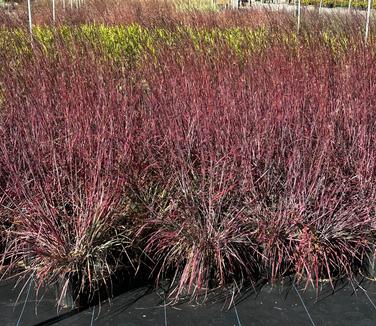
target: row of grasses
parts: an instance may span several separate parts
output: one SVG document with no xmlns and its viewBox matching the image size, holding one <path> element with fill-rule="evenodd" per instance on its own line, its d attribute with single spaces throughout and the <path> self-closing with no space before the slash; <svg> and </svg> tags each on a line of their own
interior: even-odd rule
<svg viewBox="0 0 376 326">
<path fill-rule="evenodd" d="M 157 283 L 168 280 L 172 283 L 171 298 L 178 299 L 187 295 L 194 300 L 211 289 L 230 287 L 238 288 L 262 278 L 274 281 L 290 274 L 305 285 L 313 284 L 318 289 L 320 280 L 327 279 L 332 285 L 338 277 L 353 278 L 366 270 L 368 262 L 373 260 L 375 243 L 376 155 L 376 48 L 373 39 L 366 46 L 359 37 L 361 23 L 356 16 L 345 18 L 310 15 L 298 36 L 291 16 L 279 13 L 206 13 L 207 20 L 192 22 L 198 13 L 173 12 L 172 19 L 164 15 L 165 6 L 149 13 L 150 8 L 142 9 L 129 19 L 127 26 L 86 25 L 71 23 L 56 27 L 37 27 L 32 44 L 27 32 L 11 26 L 4 17 L 0 39 L 0 236 L 1 268 L 4 275 L 32 275 L 39 286 L 63 282 L 62 297 L 70 281 L 74 280 L 77 295 L 94 294 L 102 288 L 111 289 L 111 282 L 118 273 L 131 279 L 140 272 Z"/>
</svg>

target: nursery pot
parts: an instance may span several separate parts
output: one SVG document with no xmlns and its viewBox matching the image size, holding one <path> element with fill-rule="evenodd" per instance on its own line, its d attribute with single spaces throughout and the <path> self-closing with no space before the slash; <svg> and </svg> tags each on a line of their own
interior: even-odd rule
<svg viewBox="0 0 376 326">
<path fill-rule="evenodd" d="M 372 245 L 369 253 L 366 260 L 366 272 L 369 277 L 374 278 L 376 277 L 376 245 Z"/>
<path fill-rule="evenodd" d="M 67 309 L 71 310 L 77 308 L 73 288 L 72 280 L 68 280 L 68 284 L 66 284 L 67 280 L 67 279 L 63 278 L 65 279 L 59 279 L 55 285 L 55 291 L 56 301 L 59 309 Z M 62 295 L 63 291 L 65 291 L 65 295 Z M 66 290 L 64 289 L 66 286 Z"/>
<path fill-rule="evenodd" d="M 91 304 L 97 299 L 94 295 L 90 295 L 90 291 L 86 288 L 82 288 L 82 277 L 79 272 L 75 274 L 70 275 L 59 280 L 56 285 L 56 297 L 59 307 L 66 309 L 80 309 L 87 308 Z M 65 290 L 65 295 L 62 296 L 62 294 Z"/>
</svg>

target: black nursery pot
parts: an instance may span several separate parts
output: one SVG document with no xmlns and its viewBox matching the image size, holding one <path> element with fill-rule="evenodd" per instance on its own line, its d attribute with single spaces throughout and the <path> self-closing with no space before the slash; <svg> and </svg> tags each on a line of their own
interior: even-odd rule
<svg viewBox="0 0 376 326">
<path fill-rule="evenodd" d="M 98 299 L 94 293 L 90 293 L 89 286 L 82 286 L 82 276 L 78 274 L 69 275 L 69 277 L 65 277 L 57 282 L 55 287 L 56 299 L 59 308 L 71 310 L 74 309 L 84 309 L 90 306 L 90 305 L 98 303 Z M 65 286 L 66 287 L 64 296 L 62 296 L 63 291 Z"/>
<path fill-rule="evenodd" d="M 64 281 L 59 281 L 56 285 L 56 300 L 59 301 L 59 306 L 64 309 L 75 309 L 82 310 L 94 305 L 98 304 L 102 301 L 111 298 L 138 287 L 152 286 L 152 281 L 149 277 L 151 271 L 140 269 L 136 275 L 134 275 L 134 270 L 124 268 L 124 269 L 117 271 L 106 280 L 107 287 L 104 282 L 97 284 L 97 289 L 90 291 L 89 285 L 82 281 L 82 275 L 78 273 L 70 276 L 65 296 L 59 300 L 67 279 L 65 277 Z M 111 287 L 107 285 L 111 283 Z"/>
<path fill-rule="evenodd" d="M 73 309 L 77 309 L 81 310 L 91 306 L 99 303 L 101 299 L 106 299 L 109 295 L 105 296 L 106 290 L 104 285 L 98 285 L 98 289 L 94 290 L 90 290 L 89 284 L 85 284 L 86 282 L 82 280 L 83 276 L 78 272 L 77 274 L 71 275 L 69 279 L 69 283 L 67 291 L 65 300 L 64 302 L 68 308 Z"/>
<path fill-rule="evenodd" d="M 368 277 L 369 276 L 371 278 L 376 278 L 376 250 L 376 245 L 373 245 L 371 248 L 370 252 L 368 253 L 365 265 L 365 271 Z"/>
<path fill-rule="evenodd" d="M 55 295 L 58 308 L 71 310 L 77 308 L 72 284 L 72 282 L 70 279 L 66 290 L 65 294 L 62 298 L 62 293 L 64 290 L 64 286 L 65 288 L 67 279 L 59 279 L 57 283 L 55 285 Z"/>
</svg>

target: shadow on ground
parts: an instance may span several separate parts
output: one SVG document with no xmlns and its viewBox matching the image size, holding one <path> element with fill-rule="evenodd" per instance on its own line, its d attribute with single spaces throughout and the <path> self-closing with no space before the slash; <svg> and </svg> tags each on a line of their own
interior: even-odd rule
<svg viewBox="0 0 376 326">
<path fill-rule="evenodd" d="M 14 288 L 15 282 L 3 280 L 0 284 L 0 325 L 37 325 L 41 326 L 54 325 L 78 326 L 83 325 L 125 325 L 130 326 L 163 325 L 195 326 L 202 325 L 225 326 L 237 325 L 284 325 L 288 326 L 299 325 L 355 325 L 366 326 L 376 325 L 376 283 L 360 279 L 355 285 L 345 281 L 337 281 L 334 292 L 329 283 L 322 284 L 319 294 L 311 287 L 304 291 L 301 287 L 294 285 L 291 279 L 285 279 L 283 283 L 272 286 L 267 283 L 261 283 L 255 287 L 251 287 L 234 301 L 229 293 L 211 294 L 208 299 L 208 303 L 202 305 L 185 302 L 172 306 L 166 304 L 163 290 L 156 290 L 149 286 L 143 286 L 126 292 L 115 297 L 111 303 L 107 302 L 82 310 L 63 310 L 58 313 L 55 304 L 55 293 L 47 290 L 45 294 L 37 303 L 34 289 L 27 283 L 17 303 L 16 300 L 23 285 L 21 284 Z"/>
</svg>

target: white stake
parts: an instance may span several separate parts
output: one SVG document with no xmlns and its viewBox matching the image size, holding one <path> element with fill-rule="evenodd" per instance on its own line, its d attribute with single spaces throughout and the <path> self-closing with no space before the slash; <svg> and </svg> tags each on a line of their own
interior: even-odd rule
<svg viewBox="0 0 376 326">
<path fill-rule="evenodd" d="M 297 30 L 298 34 L 300 30 L 301 12 L 301 0 L 297 0 Z"/>
<path fill-rule="evenodd" d="M 372 0 L 368 0 L 368 4 L 367 15 L 366 22 L 365 39 L 365 43 L 367 43 L 368 39 L 369 30 L 370 16 Z"/>
<path fill-rule="evenodd" d="M 53 23 L 57 22 L 56 21 L 56 11 L 55 0 L 52 0 L 52 15 Z"/>
<path fill-rule="evenodd" d="M 64 0 L 62 0 L 62 5 L 64 12 L 66 8 L 66 1 Z"/>
<path fill-rule="evenodd" d="M 352 0 L 349 0 L 348 8 L 348 12 L 350 12 L 351 8 Z"/>
<path fill-rule="evenodd" d="M 33 33 L 32 26 L 32 19 L 31 4 L 31 0 L 27 0 L 28 12 L 29 28 L 29 30 L 32 37 L 32 31 Z"/>
<path fill-rule="evenodd" d="M 321 13 L 322 6 L 323 0 L 320 0 L 319 9 L 319 13 Z M 352 0 L 350 0 L 350 1 L 351 1 Z"/>
<path fill-rule="evenodd" d="M 70 0 L 70 7 L 72 11 L 73 9 L 73 0 Z"/>
</svg>

